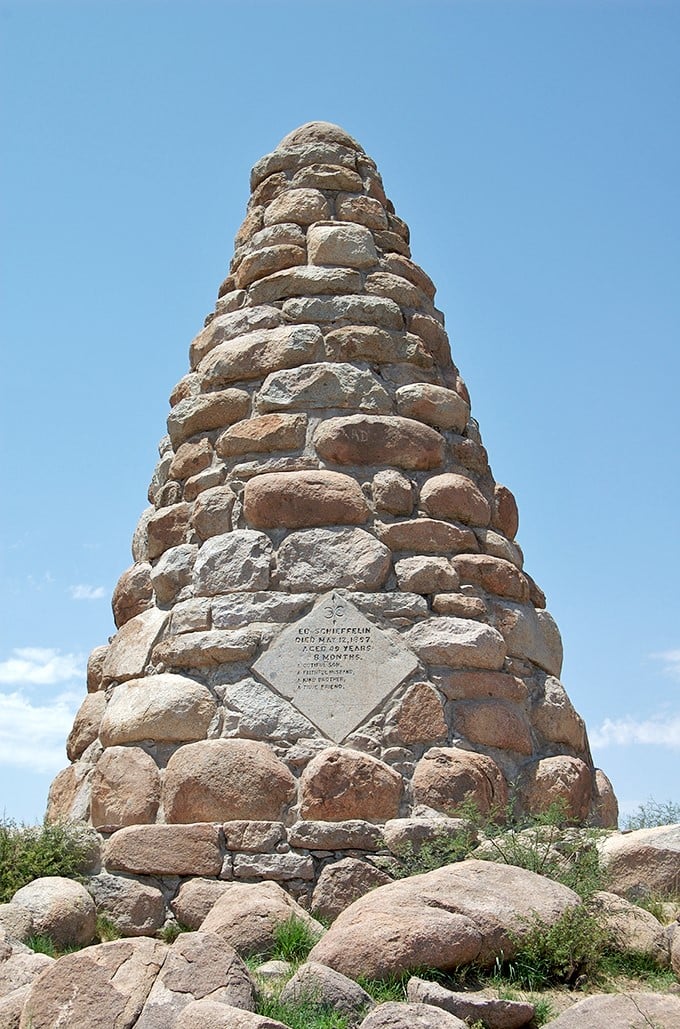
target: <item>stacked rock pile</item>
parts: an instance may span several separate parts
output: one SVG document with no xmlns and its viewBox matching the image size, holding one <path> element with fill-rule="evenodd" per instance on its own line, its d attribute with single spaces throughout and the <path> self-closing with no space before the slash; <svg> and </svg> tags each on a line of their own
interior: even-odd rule
<svg viewBox="0 0 680 1029">
<path fill-rule="evenodd" d="M 563 648 L 543 594 L 523 568 L 515 498 L 492 475 L 464 383 L 452 361 L 443 317 L 434 305 L 435 286 L 410 257 L 408 229 L 387 199 L 375 164 L 343 129 L 314 122 L 290 134 L 253 168 L 250 203 L 215 310 L 190 346 L 190 371 L 172 391 L 168 428 L 149 490 L 150 504 L 133 535 L 133 566 L 122 574 L 112 597 L 117 634 L 89 658 L 87 694 L 66 745 L 71 764 L 54 780 L 48 816 L 88 820 L 104 837 L 102 876 L 137 880 L 171 900 L 186 877 L 246 880 L 274 879 L 307 902 L 322 871 L 351 857 L 367 869 L 391 832 L 407 842 L 470 798 L 482 812 L 501 811 L 510 800 L 519 811 L 536 812 L 561 799 L 575 823 L 616 824 L 616 802 L 606 776 L 593 768 L 584 726 L 559 681 Z"/>
</svg>

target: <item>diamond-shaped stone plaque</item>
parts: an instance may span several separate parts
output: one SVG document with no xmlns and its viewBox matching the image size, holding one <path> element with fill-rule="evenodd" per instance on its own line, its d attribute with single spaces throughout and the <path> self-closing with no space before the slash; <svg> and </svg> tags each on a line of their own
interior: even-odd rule
<svg viewBox="0 0 680 1029">
<path fill-rule="evenodd" d="M 309 615 L 286 627 L 253 666 L 253 670 L 319 728 L 329 739 L 339 743 L 371 713 L 417 666 L 418 662 L 413 652 L 372 623 L 347 599 L 333 592 L 320 597 Z"/>
</svg>

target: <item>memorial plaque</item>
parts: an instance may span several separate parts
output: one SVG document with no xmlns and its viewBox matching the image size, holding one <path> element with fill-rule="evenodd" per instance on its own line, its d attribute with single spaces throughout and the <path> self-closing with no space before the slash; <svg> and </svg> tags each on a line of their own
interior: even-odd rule
<svg viewBox="0 0 680 1029">
<path fill-rule="evenodd" d="M 332 592 L 320 598 L 307 616 L 283 630 L 270 647 L 253 665 L 253 670 L 280 694 L 286 698 L 328 738 L 339 743 L 371 713 L 417 666 L 417 659 L 412 651 L 371 622 L 346 598 Z"/>
</svg>

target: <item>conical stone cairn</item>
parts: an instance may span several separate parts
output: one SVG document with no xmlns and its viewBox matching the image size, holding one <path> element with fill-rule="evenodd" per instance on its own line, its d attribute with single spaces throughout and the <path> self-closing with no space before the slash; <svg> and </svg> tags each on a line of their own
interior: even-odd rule
<svg viewBox="0 0 680 1029">
<path fill-rule="evenodd" d="M 616 824 L 616 803 L 609 780 L 593 766 L 584 725 L 559 681 L 563 646 L 541 590 L 523 569 L 516 502 L 508 489 L 494 481 L 464 383 L 453 363 L 432 280 L 411 260 L 408 229 L 386 197 L 377 167 L 355 140 L 337 126 L 315 121 L 291 133 L 253 168 L 249 206 L 214 310 L 190 346 L 190 371 L 176 386 L 146 509 L 133 536 L 133 566 L 124 572 L 112 594 L 117 635 L 90 655 L 86 695 L 67 743 L 70 765 L 53 781 L 48 817 L 89 821 L 103 835 L 103 875 L 154 883 L 169 905 L 189 878 L 278 882 L 307 902 L 320 875 L 348 858 L 377 873 L 378 858 L 414 841 L 471 802 L 483 813 L 538 813 L 557 800 L 575 823 Z"/>
</svg>

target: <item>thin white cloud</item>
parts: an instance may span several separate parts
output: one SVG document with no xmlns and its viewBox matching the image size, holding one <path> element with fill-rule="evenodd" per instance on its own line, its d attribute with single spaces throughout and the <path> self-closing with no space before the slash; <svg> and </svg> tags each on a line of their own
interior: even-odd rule
<svg viewBox="0 0 680 1029">
<path fill-rule="evenodd" d="M 605 719 L 599 728 L 589 730 L 590 741 L 594 747 L 623 746 L 644 744 L 662 746 L 673 748 L 680 748 L 680 713 L 669 716 L 658 716 L 638 721 L 629 716 L 618 720 Z"/>
<path fill-rule="evenodd" d="M 654 659 L 663 662 L 663 673 L 667 675 L 680 680 L 680 649 L 675 649 L 662 652 L 655 653 L 650 656 Z"/>
<path fill-rule="evenodd" d="M 96 587 L 86 584 L 78 584 L 68 588 L 73 600 L 79 600 L 92 601 L 104 598 L 106 594 L 103 586 Z"/>
<path fill-rule="evenodd" d="M 35 705 L 17 691 L 7 694 L 0 692 L 0 764 L 22 768 L 41 773 L 54 773 L 67 764 L 64 746 L 64 742 L 71 728 L 77 706 L 60 698 L 49 704 Z"/>
<path fill-rule="evenodd" d="M 24 684 L 39 685 L 52 685 L 83 677 L 85 673 L 85 661 L 82 655 L 73 653 L 61 654 L 59 650 L 50 648 L 27 647 L 14 649 L 10 658 L 0 662 L 0 682 L 17 686 Z"/>
</svg>

